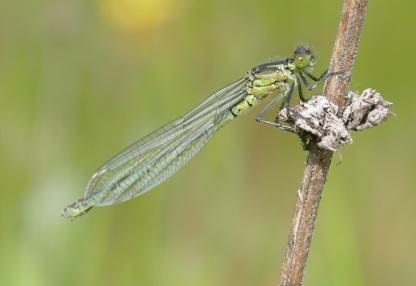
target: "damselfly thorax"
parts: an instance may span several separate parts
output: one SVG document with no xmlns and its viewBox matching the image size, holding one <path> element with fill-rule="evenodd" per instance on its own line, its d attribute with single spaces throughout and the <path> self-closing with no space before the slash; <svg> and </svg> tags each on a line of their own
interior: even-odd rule
<svg viewBox="0 0 416 286">
<path fill-rule="evenodd" d="M 236 117 L 256 105 L 265 98 L 288 93 L 291 85 L 297 85 L 297 79 L 295 75 L 295 66 L 289 59 L 282 62 L 260 65 L 250 70 L 247 74 L 247 78 L 245 90 L 246 95 L 242 101 L 238 103 L 229 110 Z"/>
</svg>

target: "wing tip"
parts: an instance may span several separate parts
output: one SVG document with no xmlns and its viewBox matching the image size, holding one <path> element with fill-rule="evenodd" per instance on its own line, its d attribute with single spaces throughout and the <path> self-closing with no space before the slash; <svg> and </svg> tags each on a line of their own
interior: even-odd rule
<svg viewBox="0 0 416 286">
<path fill-rule="evenodd" d="M 84 198 L 81 198 L 73 203 L 64 208 L 64 209 L 61 214 L 62 217 L 72 220 L 78 218 L 83 215 L 90 211 L 90 210 L 94 207 L 88 203 Z"/>
</svg>

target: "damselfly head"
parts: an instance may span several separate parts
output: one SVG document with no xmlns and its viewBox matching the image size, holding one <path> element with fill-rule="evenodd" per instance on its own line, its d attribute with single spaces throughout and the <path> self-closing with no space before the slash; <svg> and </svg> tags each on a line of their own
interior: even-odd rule
<svg viewBox="0 0 416 286">
<path fill-rule="evenodd" d="M 301 69 L 312 68 L 315 64 L 315 57 L 313 53 L 309 47 L 303 46 L 297 46 L 294 52 L 294 56 L 293 60 L 296 67 L 298 69 L 303 70 Z"/>
</svg>

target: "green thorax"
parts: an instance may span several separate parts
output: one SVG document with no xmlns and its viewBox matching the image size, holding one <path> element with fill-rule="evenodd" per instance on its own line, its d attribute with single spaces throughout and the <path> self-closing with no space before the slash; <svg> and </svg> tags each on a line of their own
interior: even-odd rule
<svg viewBox="0 0 416 286">
<path fill-rule="evenodd" d="M 273 63 L 258 66 L 249 71 L 247 75 L 246 94 L 245 98 L 231 109 L 232 113 L 236 116 L 245 111 L 258 104 L 259 101 L 271 95 L 275 96 L 279 94 L 288 92 L 292 84 L 297 84 L 297 80 L 295 74 L 295 65 L 289 61 Z"/>
</svg>

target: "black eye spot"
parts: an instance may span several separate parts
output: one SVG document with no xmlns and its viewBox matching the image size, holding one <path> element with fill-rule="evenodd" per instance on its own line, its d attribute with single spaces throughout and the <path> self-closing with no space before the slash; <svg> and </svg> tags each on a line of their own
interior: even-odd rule
<svg viewBox="0 0 416 286">
<path fill-rule="evenodd" d="M 296 47 L 296 48 L 294 52 L 294 54 L 301 54 L 305 52 L 305 47 L 303 46 L 300 46 Z"/>
</svg>

